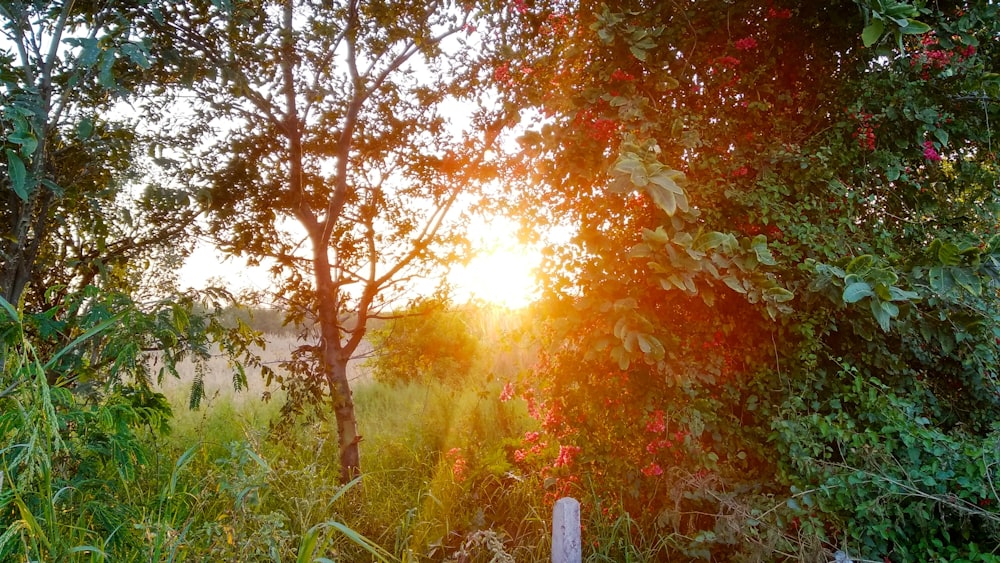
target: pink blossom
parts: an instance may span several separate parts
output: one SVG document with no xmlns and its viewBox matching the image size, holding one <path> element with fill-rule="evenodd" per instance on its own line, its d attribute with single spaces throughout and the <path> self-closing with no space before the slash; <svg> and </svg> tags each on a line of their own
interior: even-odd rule
<svg viewBox="0 0 1000 563">
<path fill-rule="evenodd" d="M 559 467 L 571 465 L 576 456 L 581 450 L 581 448 L 577 446 L 565 445 L 561 445 L 558 456 L 552 467 Z"/>
<path fill-rule="evenodd" d="M 933 141 L 928 140 L 923 143 L 924 149 L 923 154 L 926 159 L 933 162 L 938 162 L 942 160 L 942 158 L 939 153 L 935 149 Z"/>
<path fill-rule="evenodd" d="M 506 62 L 501 65 L 495 68 L 493 75 L 494 80 L 498 82 L 503 83 L 510 84 L 512 81 L 512 76 L 510 70 L 510 66 L 508 62 Z"/>
<path fill-rule="evenodd" d="M 467 469 L 467 462 L 462 455 L 461 448 L 455 448 L 449 449 L 445 456 L 453 461 L 452 471 L 454 480 L 459 483 L 465 480 Z"/>
<path fill-rule="evenodd" d="M 662 467 L 658 464 L 652 463 L 641 470 L 643 474 L 650 477 L 662 475 L 663 471 Z"/>
<path fill-rule="evenodd" d="M 512 399 L 515 391 L 512 382 L 507 382 L 504 386 L 501 393 L 499 398 L 501 402 L 506 402 Z"/>
<path fill-rule="evenodd" d="M 657 410 L 652 413 L 652 420 L 649 421 L 646 426 L 646 431 L 652 433 L 660 433 L 664 432 L 666 428 L 664 418 L 664 414 L 662 410 Z"/>
<path fill-rule="evenodd" d="M 735 67 L 740 64 L 740 60 L 734 57 L 730 56 L 717 57 L 719 58 L 714 59 L 714 63 L 724 67 Z"/>
</svg>

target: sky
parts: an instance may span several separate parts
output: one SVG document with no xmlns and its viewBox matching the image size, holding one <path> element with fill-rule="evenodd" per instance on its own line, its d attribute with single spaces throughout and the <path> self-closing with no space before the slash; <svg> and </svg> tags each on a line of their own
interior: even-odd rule
<svg viewBox="0 0 1000 563">
<path fill-rule="evenodd" d="M 499 216 L 471 225 L 468 236 L 477 254 L 468 264 L 455 266 L 447 278 L 454 289 L 453 300 L 460 304 L 476 299 L 514 308 L 526 307 L 536 296 L 534 270 L 542 262 L 539 250 L 520 243 L 517 236 L 517 225 L 512 221 Z M 207 243 L 201 243 L 186 261 L 179 274 L 181 286 L 199 289 L 220 283 L 235 293 L 246 291 L 264 292 L 270 287 L 270 275 L 266 267 L 250 267 L 241 258 L 227 257 Z M 432 292 L 436 284 L 428 280 L 425 293 Z"/>
</svg>

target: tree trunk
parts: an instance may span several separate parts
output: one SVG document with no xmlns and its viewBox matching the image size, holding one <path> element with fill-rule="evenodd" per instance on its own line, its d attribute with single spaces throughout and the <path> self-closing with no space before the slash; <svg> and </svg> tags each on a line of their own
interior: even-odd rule
<svg viewBox="0 0 1000 563">
<path fill-rule="evenodd" d="M 358 432 L 352 392 L 346 370 L 354 349 L 344 348 L 338 315 L 339 305 L 339 294 L 332 279 L 328 248 L 322 233 L 312 232 L 317 308 L 320 327 L 320 342 L 322 369 L 337 423 L 341 471 L 341 481 L 346 484 L 361 474 L 359 444 L 361 437 Z"/>
<path fill-rule="evenodd" d="M 332 379 L 336 389 L 333 399 L 338 431 L 341 471 L 341 480 L 344 485 L 360 475 L 360 458 L 359 443 L 362 438 L 358 433 L 357 423 L 352 393 L 347 376 L 347 363 L 349 358 L 338 359 L 328 368 L 332 368 Z"/>
</svg>

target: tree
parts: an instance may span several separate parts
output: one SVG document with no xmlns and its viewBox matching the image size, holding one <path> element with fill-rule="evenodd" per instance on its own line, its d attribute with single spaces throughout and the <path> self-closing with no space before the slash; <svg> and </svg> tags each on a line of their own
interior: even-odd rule
<svg viewBox="0 0 1000 563">
<path fill-rule="evenodd" d="M 290 397 L 285 410 L 292 415 L 311 403 L 328 402 L 334 411 L 338 428 L 342 477 L 346 482 L 360 472 L 360 441 L 346 365 L 366 334 L 369 320 L 384 314 L 421 274 L 449 261 L 458 223 L 446 221 L 462 194 L 491 175 L 490 150 L 505 119 L 503 112 L 466 111 L 468 101 L 482 94 L 494 46 L 474 30 L 474 8 L 443 2 L 284 2 L 188 3 L 168 6 L 150 22 L 164 42 L 154 50 L 181 60 L 202 56 L 209 67 L 187 84 L 204 104 L 196 110 L 198 122 L 224 124 L 223 137 L 192 165 L 204 188 L 202 201 L 209 216 L 211 232 L 225 251 L 258 262 L 270 259 L 279 287 L 275 292 L 288 303 L 294 319 L 313 314 L 319 334 L 315 345 L 303 346 L 290 364 L 297 376 L 280 381 Z"/>
<path fill-rule="evenodd" d="M 151 86 L 155 80 L 146 43 L 135 26 L 137 5 L 115 2 L 94 5 L 71 2 L 9 2 L 0 7 L 5 44 L 1 59 L 5 179 L 0 206 L 4 227 L 0 273 L 1 296 L 16 304 L 24 294 L 31 310 L 39 310 L 88 285 L 102 285 L 108 290 L 129 292 L 144 285 L 164 296 L 169 287 L 154 287 L 148 280 L 162 278 L 149 263 L 164 258 L 178 259 L 186 255 L 187 237 L 194 234 L 194 210 L 185 193 L 146 181 L 148 170 L 142 169 L 140 150 L 151 141 L 126 119 L 111 120 L 107 116 L 113 106 Z M 130 190 L 139 188 L 149 183 L 141 197 L 129 196 Z"/>
<path fill-rule="evenodd" d="M 673 532 L 664 545 L 692 557 L 796 554 L 806 557 L 848 546 L 868 559 L 917 560 L 964 557 L 995 547 L 993 493 L 986 484 L 993 476 L 1000 325 L 997 165 L 992 129 L 998 110 L 996 5 L 974 2 L 954 6 L 875 2 L 797 3 L 697 2 L 565 6 L 536 3 L 531 9 L 541 45 L 518 64 L 534 69 L 531 81 L 511 80 L 506 91 L 513 103 L 531 105 L 544 117 L 521 139 L 526 158 L 510 167 L 527 173 L 525 185 L 509 180 L 539 225 L 570 217 L 577 234 L 571 245 L 554 249 L 550 277 L 551 344 L 532 382 L 523 382 L 523 396 L 549 435 L 549 449 L 526 448 L 514 453 L 515 462 L 543 467 L 557 496 L 588 475 L 602 485 L 597 502 L 622 506 L 653 530 Z M 942 513 L 969 516 L 964 545 L 948 544 L 960 526 Z M 528 193 L 526 183 L 546 186 Z"/>
</svg>

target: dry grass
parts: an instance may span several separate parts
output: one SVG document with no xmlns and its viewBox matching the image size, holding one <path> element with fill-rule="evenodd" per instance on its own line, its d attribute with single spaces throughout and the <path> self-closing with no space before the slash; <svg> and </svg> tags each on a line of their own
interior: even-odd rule
<svg viewBox="0 0 1000 563">
<path fill-rule="evenodd" d="M 235 369 L 222 354 L 214 356 L 201 366 L 204 379 L 205 396 L 209 403 L 219 399 L 227 400 L 239 408 L 260 405 L 266 392 L 276 398 L 280 398 L 280 390 L 275 382 L 267 386 L 259 370 L 247 369 L 247 388 L 238 392 L 234 389 L 233 380 Z M 293 351 L 304 343 L 294 336 L 288 335 L 267 335 L 268 344 L 263 350 L 254 350 L 260 357 L 263 364 L 280 374 L 284 372 L 281 363 L 291 358 Z M 169 397 L 175 408 L 186 408 L 188 396 L 198 368 L 189 359 L 178 366 L 179 379 L 166 377 L 158 389 Z M 363 342 L 356 357 L 348 366 L 348 376 L 355 385 L 369 379 L 367 369 L 363 367 L 364 361 L 371 352 L 370 346 Z"/>
</svg>

